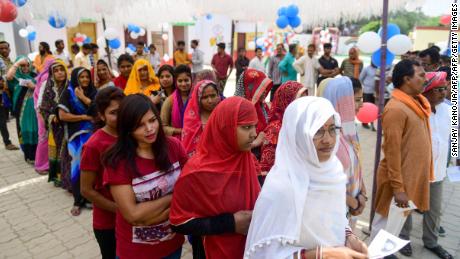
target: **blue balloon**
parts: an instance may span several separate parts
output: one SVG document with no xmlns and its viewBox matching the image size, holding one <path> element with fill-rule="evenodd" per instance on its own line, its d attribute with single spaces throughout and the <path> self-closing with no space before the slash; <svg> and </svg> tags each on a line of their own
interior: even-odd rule
<svg viewBox="0 0 460 259">
<path fill-rule="evenodd" d="M 12 1 L 16 6 L 20 7 L 24 6 L 27 2 L 27 0 L 12 0 Z"/>
<path fill-rule="evenodd" d="M 276 25 L 281 29 L 282 29 L 286 28 L 289 23 L 289 19 L 286 16 L 282 15 L 284 16 L 279 16 L 279 17 L 276 21 Z"/>
<path fill-rule="evenodd" d="M 300 17 L 296 16 L 292 18 L 288 18 L 289 20 L 289 24 L 292 28 L 296 28 L 297 27 L 301 24 L 301 20 Z"/>
<path fill-rule="evenodd" d="M 286 7 L 282 7 L 278 9 L 278 16 L 286 16 L 287 12 L 287 8 Z"/>
<path fill-rule="evenodd" d="M 30 41 L 34 41 L 36 38 L 36 32 L 34 31 L 32 32 L 31 32 L 27 35 L 27 39 Z"/>
<path fill-rule="evenodd" d="M 212 14 L 207 14 L 206 17 L 207 20 L 211 20 L 213 18 Z"/>
<path fill-rule="evenodd" d="M 392 37 L 400 34 L 400 30 L 399 26 L 395 24 L 390 23 L 388 24 L 387 25 L 387 40 L 388 40 Z M 378 31 L 379 36 L 383 37 L 382 36 L 382 27 L 380 27 Z"/>
<path fill-rule="evenodd" d="M 118 49 L 121 45 L 121 44 L 120 40 L 116 38 L 117 39 L 110 40 L 108 41 L 109 45 L 110 48 L 114 49 Z"/>
<path fill-rule="evenodd" d="M 127 47 L 131 50 L 134 51 L 136 51 L 136 47 L 131 43 L 129 43 Z"/>
<path fill-rule="evenodd" d="M 91 43 L 92 41 L 91 37 L 87 37 L 84 41 L 84 43 Z"/>
<path fill-rule="evenodd" d="M 138 33 L 141 31 L 140 27 L 139 26 L 135 26 L 133 29 L 133 32 Z"/>
<path fill-rule="evenodd" d="M 444 51 L 443 55 L 445 55 L 449 57 L 451 57 L 451 48 L 449 47 Z"/>
<path fill-rule="evenodd" d="M 54 16 L 55 15 L 50 15 L 48 18 L 48 23 L 54 28 L 60 29 L 61 28 L 65 27 L 67 20 L 65 18 L 58 15 Z"/>
<path fill-rule="evenodd" d="M 371 60 L 372 62 L 375 66 L 380 67 L 381 63 L 381 49 L 379 49 L 379 50 L 373 53 Z M 391 66 L 394 60 L 395 56 L 393 53 L 392 53 L 387 49 L 386 61 L 385 66 L 387 67 Z"/>
<path fill-rule="evenodd" d="M 293 4 L 291 5 L 289 5 L 286 10 L 286 16 L 289 18 L 293 18 L 297 16 L 299 12 L 299 10 L 297 6 Z"/>
<path fill-rule="evenodd" d="M 133 24 L 128 24 L 128 31 L 130 32 L 134 31 L 135 25 Z"/>
</svg>

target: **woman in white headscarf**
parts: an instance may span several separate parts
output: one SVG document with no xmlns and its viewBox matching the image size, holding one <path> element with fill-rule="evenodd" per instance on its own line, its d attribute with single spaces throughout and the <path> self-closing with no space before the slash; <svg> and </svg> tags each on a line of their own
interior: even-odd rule
<svg viewBox="0 0 460 259">
<path fill-rule="evenodd" d="M 341 163 L 336 156 L 339 140 L 340 118 L 329 101 L 319 97 L 302 97 L 290 104 L 285 112 L 276 150 L 275 163 L 267 177 L 263 188 L 256 203 L 246 243 L 245 258 L 267 259 L 310 258 L 367 258 L 367 246 L 349 231 L 346 215 L 346 177 Z"/>
</svg>

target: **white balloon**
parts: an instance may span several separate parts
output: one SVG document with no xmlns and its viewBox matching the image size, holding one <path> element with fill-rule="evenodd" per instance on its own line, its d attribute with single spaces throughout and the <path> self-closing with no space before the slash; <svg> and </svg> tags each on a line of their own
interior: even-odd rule
<svg viewBox="0 0 460 259">
<path fill-rule="evenodd" d="M 84 38 L 82 39 L 85 39 L 86 40 L 88 36 L 85 34 L 80 35 Z"/>
<path fill-rule="evenodd" d="M 107 47 L 106 43 L 106 39 L 103 37 L 99 37 L 97 40 L 97 45 L 101 48 L 105 48 Z"/>
<path fill-rule="evenodd" d="M 84 35 L 80 33 L 76 33 L 76 37 L 79 38 L 83 36 Z"/>
<path fill-rule="evenodd" d="M 264 44 L 265 39 L 263 38 L 258 38 L 256 41 L 257 46 L 260 46 Z"/>
<path fill-rule="evenodd" d="M 167 62 L 171 59 L 170 58 L 168 54 L 164 54 L 164 57 L 163 58 L 165 62 Z"/>
<path fill-rule="evenodd" d="M 164 30 L 168 30 L 169 28 L 169 23 L 166 22 L 162 24 L 162 26 Z"/>
<path fill-rule="evenodd" d="M 108 28 L 104 31 L 104 35 L 107 40 L 112 40 L 118 37 L 118 33 L 116 29 L 112 28 Z"/>
<path fill-rule="evenodd" d="M 76 44 L 81 47 L 82 45 L 83 47 L 83 42 L 77 42 Z"/>
<path fill-rule="evenodd" d="M 357 41 L 357 46 L 362 52 L 367 53 L 372 53 L 379 49 L 381 44 L 381 40 L 380 36 L 376 33 L 372 31 L 373 32 L 366 32 L 359 36 L 358 43 Z"/>
<path fill-rule="evenodd" d="M 303 31 L 303 26 L 301 26 L 303 25 L 299 26 L 295 28 L 294 27 L 294 32 L 298 34 L 302 33 Z"/>
<path fill-rule="evenodd" d="M 28 33 L 30 33 L 36 31 L 34 27 L 31 25 L 29 25 L 25 28 Z"/>
<path fill-rule="evenodd" d="M 136 39 L 140 36 L 138 34 L 133 31 L 130 33 L 130 37 L 133 39 Z"/>
<path fill-rule="evenodd" d="M 20 29 L 19 32 L 20 37 L 25 38 L 28 36 L 28 31 L 25 29 Z"/>
<path fill-rule="evenodd" d="M 247 45 L 249 50 L 254 50 L 256 46 L 255 42 L 253 41 L 249 41 Z"/>
<path fill-rule="evenodd" d="M 164 41 L 168 40 L 168 34 L 164 34 L 163 33 L 162 38 Z"/>
<path fill-rule="evenodd" d="M 394 54 L 397 55 L 401 55 L 407 53 L 412 47 L 412 43 L 409 37 L 405 35 L 401 34 L 391 37 L 388 41 L 387 46 L 389 50 L 390 51 Z"/>
<path fill-rule="evenodd" d="M 139 34 L 140 36 L 144 36 L 146 33 L 145 29 L 143 28 L 141 28 Z"/>
<path fill-rule="evenodd" d="M 126 47 L 125 49 L 126 53 L 130 54 L 134 54 L 134 53 L 130 48 Z"/>
</svg>

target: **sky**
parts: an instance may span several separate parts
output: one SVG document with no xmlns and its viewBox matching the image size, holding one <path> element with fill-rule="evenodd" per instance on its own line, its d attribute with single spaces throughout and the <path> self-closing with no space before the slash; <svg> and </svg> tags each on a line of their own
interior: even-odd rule
<svg viewBox="0 0 460 259">
<path fill-rule="evenodd" d="M 455 2 L 452 0 L 425 0 L 425 4 L 423 5 L 422 10 L 426 15 L 431 16 L 439 16 L 441 15 L 450 13 L 450 9 L 451 3 Z"/>
</svg>

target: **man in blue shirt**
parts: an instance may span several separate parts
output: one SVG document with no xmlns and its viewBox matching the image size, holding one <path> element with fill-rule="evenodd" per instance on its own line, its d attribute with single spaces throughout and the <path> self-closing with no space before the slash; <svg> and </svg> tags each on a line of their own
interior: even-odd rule
<svg viewBox="0 0 460 259">
<path fill-rule="evenodd" d="M 295 58 L 297 50 L 297 46 L 296 44 L 293 44 L 289 45 L 289 52 L 283 59 L 279 64 L 279 68 L 281 73 L 281 82 L 282 84 L 288 81 L 296 81 L 297 79 L 297 72 L 293 66 L 294 61 L 295 63 Z"/>
</svg>

